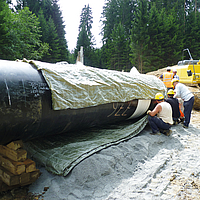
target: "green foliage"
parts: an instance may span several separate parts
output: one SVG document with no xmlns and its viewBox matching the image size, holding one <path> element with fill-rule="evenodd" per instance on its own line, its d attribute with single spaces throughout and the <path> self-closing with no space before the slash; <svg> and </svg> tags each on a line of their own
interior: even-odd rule
<svg viewBox="0 0 200 200">
<path fill-rule="evenodd" d="M 158 10 L 154 3 L 151 5 L 151 9 L 148 11 L 149 6 L 145 0 L 144 2 L 140 1 L 142 8 L 138 7 L 139 11 L 136 13 L 136 17 L 133 23 L 133 28 L 131 37 L 132 41 L 131 46 L 133 60 L 131 61 L 137 65 L 141 72 L 146 72 L 158 69 L 158 68 L 174 63 L 177 59 L 178 50 L 177 47 L 177 41 L 180 45 L 180 38 L 178 37 L 179 31 L 179 27 L 176 21 L 176 16 L 173 8 L 171 11 L 171 14 L 166 15 L 165 9 Z M 143 12 L 140 11 L 143 10 Z"/>
<path fill-rule="evenodd" d="M 51 62 L 67 61 L 71 63 L 75 63 L 78 51 L 82 45 L 84 48 L 84 59 L 86 65 L 119 70 L 129 71 L 133 65 L 143 73 L 176 64 L 182 57 L 182 49 L 189 48 L 194 59 L 200 59 L 200 0 L 177 0 L 173 1 L 165 0 L 105 0 L 105 4 L 102 14 L 102 27 L 103 45 L 101 49 L 94 49 L 95 39 L 91 32 L 93 22 L 92 11 L 89 5 L 85 6 L 82 10 L 80 17 L 79 34 L 77 40 L 77 44 L 74 53 L 69 53 L 67 43 L 65 37 L 65 27 L 63 24 L 62 14 L 58 5 L 58 0 L 17 0 L 16 10 L 9 8 L 11 1 L 1 0 L 0 3 L 0 59 L 21 59 L 25 57 L 28 59 L 34 59 Z"/>
<path fill-rule="evenodd" d="M 31 11 L 37 16 L 39 17 L 40 24 L 42 32 L 42 34 L 41 41 L 48 44 L 50 47 L 48 54 L 43 57 L 42 56 L 42 61 L 53 62 L 65 61 L 69 61 L 69 53 L 66 39 L 65 38 L 65 29 L 64 31 L 65 26 L 63 24 L 62 14 L 58 5 L 58 1 L 56 0 L 17 0 L 17 4 L 16 9 L 19 10 L 23 9 L 27 5 Z"/>
<path fill-rule="evenodd" d="M 183 42 L 182 31 L 180 30 L 180 26 L 177 19 L 177 10 L 170 7 L 170 14 L 168 11 L 170 5 L 167 4 L 167 1 L 165 2 L 166 8 L 161 3 L 162 7 L 158 7 L 159 1 L 155 3 L 150 2 L 146 0 L 138 1 L 138 8 L 135 14 L 135 19 L 133 22 L 133 27 L 131 36 L 131 40 L 132 62 L 139 68 L 141 72 L 146 72 L 158 69 L 166 66 L 171 65 L 176 63 L 179 57 L 180 53 L 183 48 Z"/>
<path fill-rule="evenodd" d="M 48 18 L 50 19 L 47 22 L 46 30 L 47 32 L 43 35 L 46 35 L 45 39 L 44 37 L 44 42 L 48 43 L 50 47 L 48 54 L 49 55 L 47 55 L 43 57 L 43 61 L 53 63 L 55 63 L 62 60 L 60 60 L 61 54 L 61 49 L 59 47 L 59 40 L 58 35 L 56 31 L 56 27 L 55 26 L 52 18 Z"/>
<path fill-rule="evenodd" d="M 13 55 L 15 59 L 24 59 L 22 58 L 31 59 L 39 59 L 42 57 L 42 53 L 45 53 L 45 49 L 47 49 L 47 48 L 46 44 L 41 44 L 40 37 L 42 36 L 40 35 L 41 31 L 40 30 L 38 18 L 30 11 L 28 7 L 26 7 L 22 10 L 17 13 L 19 14 L 13 13 L 13 17 L 11 21 L 12 23 L 12 27 L 10 27 L 10 32 L 12 36 L 13 40 L 12 42 L 13 50 Z M 38 51 L 40 48 L 40 52 Z"/>
<path fill-rule="evenodd" d="M 71 64 L 75 64 L 76 62 L 76 58 L 74 52 L 73 51 L 69 53 L 69 63 Z"/>
<path fill-rule="evenodd" d="M 1 0 L 0 3 L 0 59 L 10 59 L 5 56 L 9 53 L 10 49 L 10 40 L 9 35 L 8 22 L 11 15 L 11 12 L 7 4 L 6 5 L 6 0 Z"/>
<path fill-rule="evenodd" d="M 148 47 L 150 39 L 150 37 L 148 33 L 148 25 L 149 27 L 148 20 L 148 14 L 147 16 L 148 8 L 148 3 L 146 0 L 142 0 L 140 1 L 136 1 L 138 2 L 138 6 L 134 14 L 135 16 L 134 20 L 132 23 L 133 27 L 131 37 L 131 46 L 130 44 L 132 54 L 130 54 L 132 57 L 132 64 L 138 67 L 138 68 L 141 73 L 143 72 L 143 68 L 145 69 L 148 65 L 149 67 L 148 51 Z"/>
<path fill-rule="evenodd" d="M 191 12 L 189 16 L 187 17 L 186 18 L 186 23 L 187 21 L 185 28 L 185 39 L 184 44 L 185 44 L 184 48 L 189 48 L 192 55 L 193 59 L 200 59 L 200 27 L 200 13 L 198 12 L 189 11 Z"/>
<path fill-rule="evenodd" d="M 83 9 L 82 10 L 80 17 L 79 34 L 77 39 L 77 43 L 75 53 L 76 58 L 77 56 L 81 46 L 83 46 L 84 54 L 84 63 L 85 65 L 94 66 L 95 60 L 94 61 L 95 55 L 93 45 L 94 45 L 93 40 L 94 40 L 91 31 L 93 21 L 92 12 L 90 7 L 85 5 Z"/>
<path fill-rule="evenodd" d="M 127 35 L 125 34 L 125 30 L 124 26 L 120 23 L 113 30 L 109 39 L 108 44 L 107 54 L 109 58 L 107 64 L 108 68 L 110 69 L 121 70 L 130 71 L 130 66 L 128 69 L 129 63 L 129 42 L 127 39 Z"/>
<path fill-rule="evenodd" d="M 129 54 L 129 58 L 132 64 L 137 67 L 139 71 L 143 73 L 165 67 L 169 65 L 175 65 L 181 58 L 183 48 L 189 48 L 196 58 L 199 59 L 200 50 L 199 47 L 199 28 L 200 24 L 199 16 L 200 0 L 178 0 L 174 1 L 162 0 L 150 0 L 152 1 L 144 0 L 107 0 L 103 10 L 102 17 L 103 27 L 102 31 L 103 37 L 103 45 L 101 53 L 102 65 L 112 69 L 122 70 L 123 66 L 115 64 L 119 61 L 122 62 L 124 56 L 120 53 L 120 57 L 117 57 L 118 53 L 117 52 L 121 52 L 122 47 L 115 44 L 120 43 L 122 36 L 122 32 L 116 30 L 118 26 L 121 23 L 124 29 L 124 37 L 127 39 L 122 42 L 124 47 L 129 43 L 130 50 Z M 128 48 L 124 48 L 124 52 L 129 51 Z M 127 67 L 128 70 L 131 67 Z"/>
<path fill-rule="evenodd" d="M 58 0 L 53 0 L 53 4 L 51 8 L 51 15 L 56 29 L 55 30 L 58 36 L 58 42 L 59 50 L 58 61 L 69 61 L 69 54 L 67 42 L 65 38 L 65 25 L 63 25 L 62 12 L 61 14 L 60 7 L 58 5 Z"/>
<path fill-rule="evenodd" d="M 89 7 L 89 3 L 87 7 L 85 4 L 85 6 L 82 10 L 82 12 L 80 17 L 80 21 L 79 32 L 83 27 L 84 26 L 86 31 L 89 38 L 92 39 L 92 35 L 91 31 L 93 20 L 91 8 Z"/>
<path fill-rule="evenodd" d="M 129 44 L 130 46 L 130 34 L 132 26 L 131 22 L 133 18 L 133 12 L 135 9 L 135 2 L 131 0 L 113 0 L 111 1 L 107 1 L 102 14 L 103 16 L 103 27 L 102 31 L 103 35 L 103 41 L 104 45 L 102 49 L 102 64 L 106 66 L 106 68 L 113 69 L 129 71 L 131 67 L 131 64 L 129 60 L 130 49 Z"/>
<path fill-rule="evenodd" d="M 12 13 L 8 7 L 9 6 L 4 4 L 0 4 L 0 9 L 2 9 L 2 17 L 4 12 L 4 17 L 1 18 L 4 22 L 1 28 L 1 50 L 0 57 L 3 59 L 21 59 L 25 58 L 30 59 L 40 59 L 48 50 L 48 44 L 42 43 L 40 40 L 41 35 L 39 34 L 41 33 L 39 25 L 38 18 L 33 14 L 29 10 L 27 7 L 17 13 L 15 12 Z"/>
</svg>

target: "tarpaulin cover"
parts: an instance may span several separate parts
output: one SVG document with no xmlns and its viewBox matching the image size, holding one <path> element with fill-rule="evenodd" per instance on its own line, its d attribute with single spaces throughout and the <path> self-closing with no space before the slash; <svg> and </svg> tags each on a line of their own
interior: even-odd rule
<svg viewBox="0 0 200 200">
<path fill-rule="evenodd" d="M 98 151 L 112 145 L 117 144 L 121 142 L 131 138 L 135 136 L 143 130 L 147 123 L 147 116 L 145 116 L 137 121 L 129 120 L 124 122 L 117 125 L 110 125 L 106 127 L 99 129 L 92 129 L 75 133 L 69 137 L 64 135 L 57 135 L 53 136 L 43 139 L 41 138 L 29 141 L 24 144 L 25 148 L 37 162 L 44 166 L 49 171 L 55 174 L 60 175 L 66 176 L 74 167 L 84 159 L 88 157 Z"/>
<path fill-rule="evenodd" d="M 121 72 L 113 70 L 109 70 L 90 67 L 80 64 L 74 65 L 68 64 L 64 65 L 52 64 L 36 61 L 31 61 L 42 73 L 52 93 L 52 104 L 54 110 L 66 109 L 70 108 L 75 109 L 100 105 L 115 102 L 125 102 L 137 99 L 154 99 L 155 94 L 159 92 L 166 93 L 166 88 L 162 81 L 155 76 L 136 73 Z M 75 133 L 64 135 L 58 135 L 43 139 L 38 139 L 30 141 L 25 144 L 27 150 L 35 159 L 37 161 L 47 167 L 45 168 L 55 174 L 66 176 L 70 171 L 75 166 L 84 159 L 94 153 L 102 149 L 130 138 L 138 134 L 145 126 L 147 122 L 146 116 L 137 122 L 130 121 L 132 122 L 129 124 L 119 125 L 113 125 L 106 128 L 82 131 Z"/>
<path fill-rule="evenodd" d="M 124 102 L 136 99 L 154 99 L 155 94 L 159 92 L 164 93 L 166 92 L 166 88 L 162 81 L 156 77 L 152 75 L 148 75 L 136 73 L 122 72 L 111 70 L 102 69 L 91 67 L 85 66 L 80 63 L 75 65 L 73 64 L 69 64 L 63 65 L 53 64 L 37 61 L 29 61 L 36 66 L 38 70 L 41 70 L 44 77 L 51 90 L 52 94 L 52 104 L 54 110 L 67 109 L 69 108 L 74 109 L 87 107 L 99 105 L 108 103 L 117 102 Z"/>
</svg>

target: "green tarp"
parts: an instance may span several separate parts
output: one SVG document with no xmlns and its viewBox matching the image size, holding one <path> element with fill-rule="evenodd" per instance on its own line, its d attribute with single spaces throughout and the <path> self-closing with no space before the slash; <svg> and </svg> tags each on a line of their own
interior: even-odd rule
<svg viewBox="0 0 200 200">
<path fill-rule="evenodd" d="M 55 174 L 60 175 L 66 176 L 73 168 L 75 166 L 84 159 L 97 152 L 105 148 L 131 138 L 135 136 L 143 130 L 147 123 L 147 116 L 144 116 L 143 118 L 137 121 L 129 120 L 124 122 L 117 125 L 110 125 L 106 127 L 102 127 L 101 129 L 91 129 L 71 134 L 71 136 L 59 135 L 52 136 L 48 138 L 41 138 L 30 141 L 24 144 L 26 150 L 31 154 L 32 158 L 45 167 L 49 171 Z"/>
</svg>

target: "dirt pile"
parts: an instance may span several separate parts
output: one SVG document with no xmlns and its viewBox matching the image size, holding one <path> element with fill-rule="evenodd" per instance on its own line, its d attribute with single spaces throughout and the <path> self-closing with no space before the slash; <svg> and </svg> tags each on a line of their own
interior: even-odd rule
<svg viewBox="0 0 200 200">
<path fill-rule="evenodd" d="M 196 110 L 200 111 L 200 93 L 194 93 L 195 99 L 193 108 Z"/>
</svg>

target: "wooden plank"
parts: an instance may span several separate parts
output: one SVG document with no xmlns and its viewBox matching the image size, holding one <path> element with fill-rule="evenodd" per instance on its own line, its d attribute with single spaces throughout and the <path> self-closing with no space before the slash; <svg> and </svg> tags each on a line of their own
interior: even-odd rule
<svg viewBox="0 0 200 200">
<path fill-rule="evenodd" d="M 19 162 L 17 161 L 21 162 L 19 161 L 25 161 L 27 158 L 27 154 L 26 150 L 22 149 L 13 150 L 5 146 L 1 145 L 0 146 L 0 154 L 4 156 L 5 157 L 7 157 L 14 161 Z"/>
<path fill-rule="evenodd" d="M 23 143 L 22 140 L 17 140 L 19 141 L 14 141 L 6 145 L 7 147 L 13 150 L 15 150 L 19 149 L 23 147 Z"/>
<path fill-rule="evenodd" d="M 12 160 L 1 155 L 0 156 L 0 165 L 6 169 L 10 172 L 14 174 L 14 175 L 18 175 L 24 173 L 25 171 L 25 164 L 23 162 L 19 162 L 13 161 Z"/>
<path fill-rule="evenodd" d="M 19 176 L 19 180 L 20 184 L 25 184 L 29 182 L 30 182 L 30 173 L 24 173 Z"/>
<path fill-rule="evenodd" d="M 37 170 L 29 173 L 30 175 L 30 181 L 29 182 L 21 183 L 19 184 L 22 186 L 29 185 L 36 181 L 39 177 L 41 174 L 40 170 L 39 169 L 35 169 Z"/>
<path fill-rule="evenodd" d="M 9 186 L 18 185 L 20 183 L 19 179 L 19 175 L 15 175 L 5 169 L 1 167 L 0 168 L 0 179 Z"/>
<path fill-rule="evenodd" d="M 30 177 L 31 181 L 35 182 L 39 177 L 40 177 L 41 173 L 39 169 L 36 169 L 36 170 L 30 173 Z"/>
<path fill-rule="evenodd" d="M 10 186 L 5 183 L 1 179 L 1 174 L 0 177 L 0 192 L 10 190 L 14 188 L 17 188 L 23 186 L 29 185 L 36 181 L 39 177 L 41 174 L 40 170 L 38 169 L 36 169 L 36 171 L 28 173 L 24 173 L 16 177 L 20 178 L 17 180 L 19 180 L 19 184 L 14 185 L 10 185 Z M 0 169 L 0 175 L 2 170 L 3 171 L 4 170 Z"/>
<path fill-rule="evenodd" d="M 25 172 L 19 175 L 15 175 L 10 172 L 4 168 L 2 167 L 0 167 L 0 192 L 11 190 L 11 189 L 16 188 L 23 186 L 29 185 L 36 181 L 38 179 L 41 174 L 40 170 L 39 169 L 35 169 L 34 171 L 27 173 L 25 173 Z M 33 163 L 34 162 L 34 166 L 35 166 L 35 162 L 30 159 L 27 160 L 29 161 L 25 160 L 27 161 L 28 165 L 32 166 Z M 30 168 L 34 169 L 32 167 Z"/>
<path fill-rule="evenodd" d="M 20 185 L 10 186 L 9 186 L 6 184 L 1 180 L 0 181 L 0 192 L 9 191 L 7 190 L 12 190 L 13 188 L 20 187 Z"/>
<path fill-rule="evenodd" d="M 0 145 L 0 154 L 4 156 L 6 156 L 6 148 L 3 148 L 6 146 Z"/>
<path fill-rule="evenodd" d="M 4 173 L 3 169 L 2 171 L 0 167 L 0 177 L 3 176 L 3 171 Z"/>
<path fill-rule="evenodd" d="M 30 159 L 26 159 L 23 163 L 25 164 L 25 168 L 26 172 L 27 173 L 31 172 L 36 171 L 36 165 L 34 161 Z"/>
</svg>

